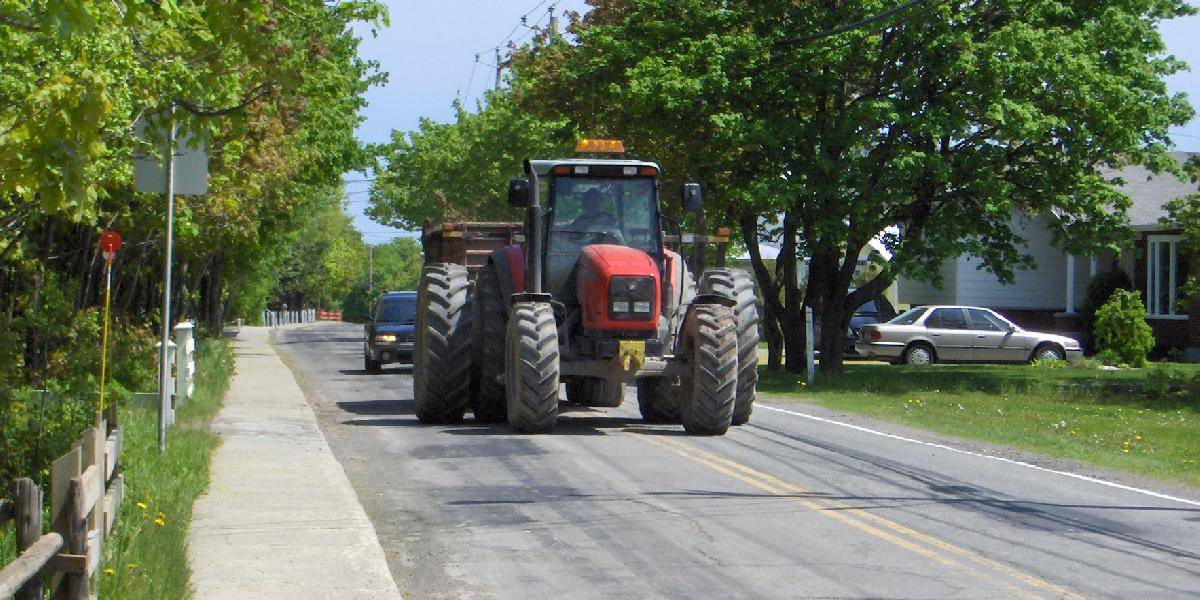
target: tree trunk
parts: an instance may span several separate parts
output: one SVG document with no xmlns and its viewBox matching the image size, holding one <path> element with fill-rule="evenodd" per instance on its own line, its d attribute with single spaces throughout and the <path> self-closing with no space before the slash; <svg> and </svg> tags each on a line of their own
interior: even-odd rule
<svg viewBox="0 0 1200 600">
<path fill-rule="evenodd" d="M 784 358 L 786 362 L 785 368 L 788 373 L 801 373 L 805 371 L 805 346 L 806 342 L 805 321 L 803 308 L 804 304 L 799 290 L 796 215 L 790 212 L 785 214 L 783 222 L 783 238 L 777 262 L 784 296 L 784 303 L 781 320 L 785 349 Z"/>
<path fill-rule="evenodd" d="M 779 299 L 779 286 L 773 279 L 762 258 L 759 241 L 758 218 L 755 213 L 743 213 L 739 219 L 742 236 L 748 252 L 760 295 L 763 299 L 763 317 L 761 321 L 763 336 L 768 346 L 768 370 L 777 371 L 783 366 L 784 345 L 784 336 L 780 326 L 780 320 L 784 311 Z"/>
</svg>

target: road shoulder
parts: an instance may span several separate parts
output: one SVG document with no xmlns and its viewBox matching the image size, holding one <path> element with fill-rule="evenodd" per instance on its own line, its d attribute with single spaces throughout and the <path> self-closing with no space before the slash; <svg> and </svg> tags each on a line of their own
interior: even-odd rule
<svg viewBox="0 0 1200 600">
<path fill-rule="evenodd" d="M 237 369 L 223 407 L 211 426 L 222 442 L 213 458 L 209 491 L 196 502 L 187 548 L 196 598 L 252 597 L 257 598 L 334 597 L 343 598 L 400 598 L 373 527 L 316 422 L 316 418 L 294 378 L 268 342 L 268 329 L 242 328 L 235 350 Z"/>
<path fill-rule="evenodd" d="M 1119 485 L 1149 490 L 1162 494 L 1200 501 L 1200 489 L 1177 482 L 1161 480 L 1125 471 L 1102 467 L 1071 459 L 1051 456 L 1000 444 L 964 438 L 841 409 L 827 408 L 805 397 L 775 394 L 759 394 L 760 409 L 768 406 L 801 413 L 845 424 L 869 429 L 890 435 L 953 448 L 964 452 L 978 454 L 1031 465 L 1043 469 L 1070 473 Z"/>
</svg>

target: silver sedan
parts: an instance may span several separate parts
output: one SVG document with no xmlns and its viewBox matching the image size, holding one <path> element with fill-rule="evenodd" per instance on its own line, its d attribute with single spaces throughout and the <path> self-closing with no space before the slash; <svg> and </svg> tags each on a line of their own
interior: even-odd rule
<svg viewBox="0 0 1200 600">
<path fill-rule="evenodd" d="M 855 347 L 858 353 L 867 357 L 914 365 L 927 365 L 936 362 L 1026 362 L 1036 360 L 1062 360 L 1082 357 L 1082 349 L 1078 341 L 1065 336 L 1024 330 L 989 309 L 963 306 L 929 306 L 913 308 L 885 323 L 864 325 Z"/>
</svg>

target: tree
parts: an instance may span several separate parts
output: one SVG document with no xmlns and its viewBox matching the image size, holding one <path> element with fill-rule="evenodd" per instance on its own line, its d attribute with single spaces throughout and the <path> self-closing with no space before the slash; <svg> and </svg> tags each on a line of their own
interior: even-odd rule
<svg viewBox="0 0 1200 600">
<path fill-rule="evenodd" d="M 562 111 L 578 122 L 590 101 L 592 122 L 617 123 L 619 134 L 652 148 L 647 136 L 674 148 L 684 167 L 718 191 L 713 213 L 738 216 L 751 256 L 763 235 L 777 235 L 782 251 L 774 278 L 757 256 L 753 263 L 770 312 L 782 312 L 789 370 L 799 370 L 799 306 L 811 306 L 823 324 L 822 370 L 841 371 L 845 332 L 851 310 L 904 275 L 936 281 L 941 261 L 964 253 L 981 258 L 983 267 L 1005 281 L 1032 263 L 1012 225 L 1014 212 L 1047 217 L 1059 242 L 1069 249 L 1104 247 L 1125 238 L 1127 197 L 1106 182 L 1096 168 L 1136 163 L 1170 169 L 1168 126 L 1188 121 L 1193 111 L 1182 95 L 1169 96 L 1162 79 L 1185 66 L 1166 53 L 1156 23 L 1194 11 L 1181 1 L 1144 0 L 1114 4 L 1017 0 L 972 4 L 928 2 L 882 19 L 875 16 L 900 5 L 893 1 L 867 1 L 850 4 L 597 0 L 591 13 L 571 25 L 578 42 L 531 53 L 531 82 L 521 86 L 524 105 Z M 849 292 L 859 250 L 876 238 L 892 253 L 875 278 Z M 801 304 L 796 264 L 797 256 L 808 260 L 808 279 Z M 772 308 L 777 288 L 784 300 Z"/>
<path fill-rule="evenodd" d="M 508 179 L 522 175 L 522 160 L 530 157 L 567 154 L 570 137 L 565 120 L 540 120 L 514 106 L 512 93 L 508 90 L 488 93 L 476 112 L 469 112 L 459 103 L 455 102 L 456 121 L 445 124 L 422 118 L 417 131 L 392 133 L 392 141 L 383 156 L 385 164 L 378 169 L 367 214 L 380 223 L 408 230 L 420 229 L 426 220 L 437 222 L 459 220 L 519 220 L 519 214 L 505 202 Z"/>
<path fill-rule="evenodd" d="M 343 315 L 344 320 L 357 322 L 363 320 L 370 306 L 381 293 L 388 291 L 415 290 L 419 280 L 423 261 L 423 255 L 420 243 L 413 238 L 399 237 L 385 244 L 375 246 L 373 250 L 373 273 L 370 282 L 365 272 L 360 272 L 360 278 L 351 285 L 342 303 Z"/>
</svg>

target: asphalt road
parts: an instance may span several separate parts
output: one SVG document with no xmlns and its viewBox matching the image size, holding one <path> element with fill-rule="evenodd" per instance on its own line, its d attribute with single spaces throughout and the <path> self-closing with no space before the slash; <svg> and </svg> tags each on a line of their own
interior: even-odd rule
<svg viewBox="0 0 1200 600">
<path fill-rule="evenodd" d="M 943 598 L 1080 597 L 1159 598 L 1200 596 L 1200 499 L 1193 494 L 1181 501 L 1099 484 L 1026 466 L 892 437 L 759 406 L 750 424 L 717 438 L 688 437 L 678 426 L 644 426 L 633 402 L 609 411 L 567 408 L 553 434 L 529 436 L 491 425 L 421 426 L 412 413 L 411 371 L 392 367 L 377 376 L 362 372 L 360 327 L 335 323 L 279 331 L 275 346 L 297 376 L 338 459 L 344 467 L 380 537 L 393 575 L 402 592 L 413 598 L 649 598 Z M 806 415 L 826 414 L 804 405 L 779 405 Z"/>
</svg>

